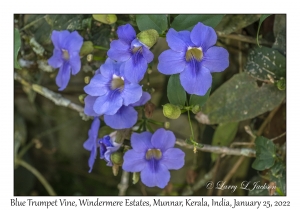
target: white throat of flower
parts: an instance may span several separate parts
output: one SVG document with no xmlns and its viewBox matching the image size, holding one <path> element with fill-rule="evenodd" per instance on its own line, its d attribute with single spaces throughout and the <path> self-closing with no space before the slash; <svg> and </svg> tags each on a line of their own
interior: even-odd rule
<svg viewBox="0 0 300 210">
<path fill-rule="evenodd" d="M 111 81 L 111 89 L 113 90 L 117 89 L 121 92 L 124 88 L 124 78 L 122 77 L 116 76 L 118 75 L 113 74 L 113 77 Z"/>
<path fill-rule="evenodd" d="M 201 61 L 203 57 L 203 52 L 201 47 L 198 48 L 194 47 L 188 47 L 188 50 L 186 52 L 186 56 L 185 54 L 186 61 L 190 61 L 190 60 L 194 59 L 198 61 Z"/>
</svg>

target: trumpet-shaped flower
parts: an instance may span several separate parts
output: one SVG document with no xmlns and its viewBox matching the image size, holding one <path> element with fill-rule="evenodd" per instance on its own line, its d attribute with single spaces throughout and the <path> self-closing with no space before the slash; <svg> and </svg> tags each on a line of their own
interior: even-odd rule
<svg viewBox="0 0 300 210">
<path fill-rule="evenodd" d="M 137 133 L 133 133 L 131 137 L 131 141 L 132 149 L 126 152 L 124 156 L 123 170 L 130 172 L 141 172 L 141 180 L 146 186 L 151 187 L 157 186 L 163 188 L 167 185 L 170 179 L 170 174 L 169 170 L 173 169 L 177 170 L 184 166 L 184 159 L 185 155 L 183 151 L 177 148 L 173 148 L 175 144 L 176 139 L 173 133 L 162 128 L 158 129 L 153 135 L 149 132 Z"/>
<path fill-rule="evenodd" d="M 119 39 L 112 41 L 110 45 L 110 49 L 108 50 L 107 54 L 110 58 L 123 63 L 121 67 L 121 71 L 123 72 L 125 78 L 129 81 L 134 83 L 138 83 L 143 78 L 148 66 L 147 64 L 153 60 L 154 56 L 152 52 L 150 51 L 148 46 L 139 41 L 136 37 L 136 32 L 130 24 L 126 24 L 118 27 L 117 32 Z"/>
<path fill-rule="evenodd" d="M 95 74 L 88 85 L 84 87 L 85 92 L 89 95 L 96 98 L 92 101 L 87 98 L 85 106 L 90 107 L 92 102 L 93 104 L 92 110 L 89 111 L 95 112 L 98 115 L 104 115 L 102 114 L 110 115 L 114 115 L 123 105 L 127 106 L 138 101 L 142 95 L 142 88 L 139 84 L 131 83 L 126 79 L 120 70 L 121 62 L 116 62 L 108 58 L 104 64 L 100 68 L 100 73 Z M 92 115 L 88 112 L 84 112 L 88 115 Z"/>
<path fill-rule="evenodd" d="M 79 35 L 77 31 L 69 32 L 68 30 L 60 31 L 54 31 L 52 32 L 51 39 L 54 45 L 53 56 L 48 60 L 48 64 L 54 68 L 59 68 L 59 70 L 56 79 L 56 83 L 59 87 L 60 92 L 65 89 L 70 79 L 70 75 L 76 75 L 80 70 L 81 66 L 81 62 L 79 54 L 81 47 L 83 43 L 83 38 Z"/>
<path fill-rule="evenodd" d="M 191 32 L 187 31 L 182 31 L 178 32 L 171 28 L 166 35 L 166 39 L 168 44 L 171 49 L 164 51 L 158 58 L 159 62 L 157 68 L 161 73 L 169 75 L 180 73 L 180 80 L 183 87 L 189 94 L 205 95 L 212 83 L 212 77 L 211 73 L 216 72 L 220 72 L 226 69 L 229 65 L 229 54 L 225 48 L 214 46 L 217 40 L 217 36 L 214 29 L 199 22 L 199 23 L 195 25 Z"/>
</svg>

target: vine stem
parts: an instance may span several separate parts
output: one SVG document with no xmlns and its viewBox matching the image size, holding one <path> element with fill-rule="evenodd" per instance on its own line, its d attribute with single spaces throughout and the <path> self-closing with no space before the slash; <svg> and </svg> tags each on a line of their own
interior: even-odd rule
<svg viewBox="0 0 300 210">
<path fill-rule="evenodd" d="M 32 166 L 26 162 L 17 158 L 15 159 L 15 163 L 21 166 L 22 166 L 35 175 L 37 178 L 42 184 L 45 188 L 49 194 L 49 195 L 54 196 L 56 196 L 56 194 L 52 187 L 51 186 L 44 177 L 41 173 Z"/>
</svg>

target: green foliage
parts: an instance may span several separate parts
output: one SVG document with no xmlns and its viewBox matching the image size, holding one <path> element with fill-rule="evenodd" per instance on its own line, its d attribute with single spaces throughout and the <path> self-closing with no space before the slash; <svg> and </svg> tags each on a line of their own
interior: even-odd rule
<svg viewBox="0 0 300 210">
<path fill-rule="evenodd" d="M 83 43 L 83 44 L 80 50 L 80 56 L 84 56 L 89 54 L 93 52 L 94 49 L 93 44 L 91 41 L 86 41 L 84 42 Z"/>
<path fill-rule="evenodd" d="M 171 28 L 173 28 L 178 31 L 181 30 L 192 30 L 193 27 L 199 22 L 200 22 L 206 25 L 210 26 L 214 28 L 219 24 L 222 19 L 224 15 L 219 14 L 217 15 L 208 14 L 198 15 L 189 15 L 183 14 L 185 15 L 178 15 L 178 16 L 174 18 L 174 20 L 171 25 Z"/>
<path fill-rule="evenodd" d="M 229 15 L 225 15 L 224 17 L 215 29 L 221 33 L 224 34 L 229 34 L 233 32 L 235 32 L 239 30 L 252 24 L 257 21 L 260 17 L 260 15 L 258 14 L 248 15 L 250 14 L 227 14 Z"/>
<path fill-rule="evenodd" d="M 211 90 L 211 88 L 209 88 L 209 90 L 207 92 L 204 96 L 200 96 L 192 94 L 190 97 L 189 104 L 191 106 L 195 106 L 197 105 L 201 107 L 204 105 L 208 98 L 210 94 Z"/>
<path fill-rule="evenodd" d="M 245 69 L 249 74 L 255 78 L 266 81 L 270 80 L 269 76 L 270 76 L 275 79 L 278 79 L 282 77 L 286 78 L 286 58 L 280 53 L 276 50 L 271 48 L 265 47 L 257 47 L 252 50 L 251 49 L 248 56 L 248 60 L 246 64 Z"/>
<path fill-rule="evenodd" d="M 272 47 L 272 48 L 277 50 L 284 55 L 286 55 L 286 15 L 284 14 L 276 14 L 275 16 L 274 25 L 273 32 L 274 30 L 275 41 Z"/>
<path fill-rule="evenodd" d="M 167 96 L 170 103 L 175 105 L 184 106 L 186 101 L 186 93 L 182 86 L 180 82 L 179 74 L 173 74 L 175 75 L 171 75 L 168 82 L 167 91 Z"/>
<path fill-rule="evenodd" d="M 94 13 L 93 18 L 96 20 L 102 23 L 107 24 L 112 24 L 116 22 L 117 20 L 117 16 L 113 14 L 95 14 Z"/>
<path fill-rule="evenodd" d="M 136 20 L 139 30 L 142 31 L 150 29 L 154 29 L 160 34 L 161 34 L 168 29 L 168 26 L 167 15 L 136 15 Z"/>
<path fill-rule="evenodd" d="M 83 24 L 84 16 L 82 15 L 78 15 L 74 14 L 70 15 L 62 15 L 56 14 L 58 15 L 48 15 L 44 18 L 47 22 L 52 28 L 52 30 L 66 30 L 66 29 L 71 31 L 78 30 L 83 30 Z"/>
<path fill-rule="evenodd" d="M 21 69 L 21 68 L 18 61 L 18 53 L 20 49 L 21 44 L 21 40 L 19 30 L 15 28 L 14 31 L 14 68 Z"/>
<path fill-rule="evenodd" d="M 229 146 L 236 134 L 238 129 L 238 122 L 230 122 L 228 123 L 223 123 L 219 124 L 213 136 L 212 146 Z M 219 154 L 211 153 L 212 162 L 213 161 L 215 161 L 218 155 Z"/>
<path fill-rule="evenodd" d="M 254 79 L 246 73 L 240 73 L 235 75 L 221 86 L 211 95 L 202 109 L 203 113 L 198 119 L 201 122 L 207 124 L 216 124 L 228 122 L 237 122 L 255 117 L 268 111 L 272 110 L 280 104 L 284 99 L 286 95 L 285 91 L 281 91 L 276 88 L 273 84 L 266 84 L 259 87 Z"/>
<path fill-rule="evenodd" d="M 253 168 L 260 171 L 267 169 L 273 166 L 275 162 L 276 153 L 275 149 L 276 150 L 274 143 L 270 140 L 264 137 L 260 136 L 258 137 L 257 137 L 255 141 L 256 149 L 256 158 L 252 165 L 252 169 Z"/>
<path fill-rule="evenodd" d="M 257 42 L 258 46 L 260 46 L 258 40 L 259 33 L 262 22 L 268 17 L 271 15 L 269 14 L 264 14 L 262 15 L 261 15 L 258 28 L 257 33 Z"/>
</svg>

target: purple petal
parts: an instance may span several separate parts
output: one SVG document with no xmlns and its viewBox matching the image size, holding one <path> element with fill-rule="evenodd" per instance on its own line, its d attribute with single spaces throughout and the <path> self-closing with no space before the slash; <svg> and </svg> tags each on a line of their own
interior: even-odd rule
<svg viewBox="0 0 300 210">
<path fill-rule="evenodd" d="M 53 54 L 51 58 L 49 59 L 48 60 L 48 64 L 54 68 L 58 68 L 62 66 L 64 61 L 62 55 L 62 51 L 59 49 L 55 48 L 53 51 Z"/>
<path fill-rule="evenodd" d="M 51 39 L 55 48 L 61 49 L 59 50 L 63 49 L 65 42 L 70 34 L 71 33 L 67 30 L 62 31 L 58 31 L 54 30 L 53 32 L 52 30 Z"/>
<path fill-rule="evenodd" d="M 84 100 L 85 104 L 84 109 L 84 113 L 89 116 L 99 116 L 93 109 L 94 104 L 96 99 L 98 98 L 94 96 L 87 95 Z"/>
<path fill-rule="evenodd" d="M 152 146 L 151 141 L 152 133 L 145 131 L 147 132 L 139 133 L 141 134 L 135 133 L 134 132 L 131 136 L 131 145 L 134 151 L 142 153 L 145 155 L 148 149 L 152 149 L 153 148 L 153 144 Z"/>
<path fill-rule="evenodd" d="M 126 152 L 123 158 L 124 160 L 122 167 L 123 169 L 124 170 L 128 172 L 139 172 L 143 170 L 147 165 L 147 162 L 145 158 L 145 154 L 144 153 L 140 153 L 133 150 L 130 150 Z"/>
<path fill-rule="evenodd" d="M 208 69 L 211 71 L 209 72 L 220 72 L 225 70 L 229 65 L 229 54 L 227 50 L 221 47 L 214 46 L 214 47 L 209 48 L 205 53 L 202 61 L 202 65 Z"/>
<path fill-rule="evenodd" d="M 61 91 L 66 88 L 67 85 L 70 79 L 71 71 L 71 67 L 68 62 L 64 62 L 62 66 L 60 68 L 56 77 L 56 84 L 60 87 L 59 90 Z"/>
<path fill-rule="evenodd" d="M 189 46 L 190 41 L 187 42 L 188 39 L 189 41 L 189 37 L 190 33 L 188 32 L 181 33 L 174 30 L 175 29 L 170 28 L 166 36 L 166 40 L 170 48 L 175 51 L 180 52 L 186 52 L 186 51 Z"/>
<path fill-rule="evenodd" d="M 79 52 L 74 52 L 70 54 L 70 60 L 69 60 L 71 67 L 72 71 L 72 75 L 75 75 L 79 72 L 81 68 L 81 62 L 80 57 L 78 53 Z"/>
<path fill-rule="evenodd" d="M 184 161 L 185 153 L 181 150 L 177 148 L 169 148 L 163 153 L 162 157 L 161 161 L 160 159 L 161 164 L 165 165 L 167 168 L 168 169 L 172 169 L 177 170 L 183 167 L 184 163 Z"/>
<path fill-rule="evenodd" d="M 125 41 L 126 43 L 130 44 L 132 40 L 134 40 L 136 37 L 136 33 L 134 29 L 130 24 L 126 24 L 126 25 L 119 26 L 117 30 L 118 38 Z"/>
<path fill-rule="evenodd" d="M 153 53 L 146 47 L 144 45 L 142 48 L 142 54 L 145 59 L 146 59 L 147 63 L 153 62 L 152 61 L 154 57 Z"/>
<path fill-rule="evenodd" d="M 138 114 L 136 110 L 133 107 L 129 106 L 123 106 L 113 115 L 104 115 L 104 120 L 106 124 L 110 127 L 114 129 L 120 129 L 131 128 L 137 121 Z"/>
<path fill-rule="evenodd" d="M 170 179 L 170 173 L 166 167 L 162 164 L 158 162 L 157 163 L 155 159 L 152 159 L 148 164 L 141 172 L 141 180 L 146 186 L 151 187 L 157 186 L 161 188 L 164 188 L 168 183 Z M 156 166 L 153 165 L 156 164 Z"/>
<path fill-rule="evenodd" d="M 87 150 L 91 151 L 93 147 L 96 147 L 97 145 L 96 140 L 97 142 L 98 133 L 100 126 L 100 121 L 98 117 L 95 117 L 93 120 L 92 125 L 91 123 L 91 128 L 89 129 L 88 134 L 89 138 L 84 142 L 83 147 Z"/>
<path fill-rule="evenodd" d="M 73 33 L 72 31 L 66 39 L 65 37 L 64 43 L 65 41 L 64 45 L 64 49 L 68 50 L 69 53 L 77 52 L 79 55 L 79 52 L 81 48 L 83 43 L 83 39 L 79 34 L 77 31 L 73 31 Z"/>
<path fill-rule="evenodd" d="M 188 64 L 183 72 L 180 73 L 180 80 L 183 87 L 189 94 L 194 94 L 202 96 L 205 95 L 208 90 L 211 86 L 212 82 L 212 77 L 210 71 L 206 68 L 202 66 L 199 62 L 193 61 Z"/>
<path fill-rule="evenodd" d="M 94 104 L 93 108 L 96 113 L 100 115 L 105 114 L 110 115 L 114 115 L 119 109 L 122 106 L 123 100 L 118 91 L 118 90 L 114 91 L 111 91 L 102 96 L 99 96 L 96 100 Z"/>
<path fill-rule="evenodd" d="M 186 65 L 185 54 L 185 52 L 178 52 L 171 50 L 167 50 L 163 52 L 162 52 L 158 58 L 159 62 L 157 67 L 158 71 L 164 74 L 168 75 L 175 74 L 179 73 L 183 71 Z"/>
<path fill-rule="evenodd" d="M 107 53 L 108 57 L 117 61 L 125 61 L 129 59 L 132 55 L 130 51 L 130 44 L 128 44 L 125 42 L 121 40 L 115 40 L 111 42 L 110 47 L 110 48 Z"/>
<path fill-rule="evenodd" d="M 156 130 L 156 132 L 152 135 L 151 142 L 154 147 L 154 148 L 159 149 L 163 152 L 170 148 L 174 147 L 176 139 L 175 136 L 172 131 L 169 131 L 162 128 Z"/>
<path fill-rule="evenodd" d="M 141 98 L 139 99 L 140 100 L 134 103 L 129 105 L 134 107 L 137 106 L 141 106 L 143 105 L 151 99 L 151 95 L 147 92 L 143 91 Z"/>
<path fill-rule="evenodd" d="M 190 36 L 192 41 L 197 47 L 201 47 L 203 52 L 205 52 L 207 49 L 216 44 L 217 38 L 216 32 L 215 32 L 213 28 L 205 25 L 199 22 L 195 26 L 192 30 Z"/>
<path fill-rule="evenodd" d="M 89 172 L 90 174 L 93 168 L 94 163 L 97 155 L 97 151 L 96 148 L 93 148 L 91 151 L 90 156 L 88 162 L 88 164 L 90 168 Z"/>
<path fill-rule="evenodd" d="M 109 91 L 108 85 L 109 85 L 110 80 L 104 77 L 100 74 L 96 74 L 91 80 L 89 84 L 84 87 L 84 91 L 88 94 L 92 96 L 101 96 L 105 94 Z"/>
<path fill-rule="evenodd" d="M 122 90 L 121 95 L 123 99 L 123 103 L 125 106 L 129 106 L 128 105 L 136 102 L 141 98 L 142 94 L 142 86 L 139 85 L 134 83 L 128 84 L 125 83 L 123 91 Z"/>
<path fill-rule="evenodd" d="M 123 63 L 121 62 L 117 62 L 109 58 L 107 58 L 104 64 L 100 66 L 100 70 L 102 75 L 107 78 L 111 79 L 113 75 L 113 74 L 120 75 L 120 69 L 119 71 L 120 65 Z"/>
<path fill-rule="evenodd" d="M 147 63 L 147 62 L 144 58 L 140 53 L 135 53 L 132 58 L 127 61 L 123 64 L 121 66 L 121 73 L 124 73 L 124 77 L 129 81 L 133 83 L 139 83 L 143 78 L 148 66 Z"/>
</svg>

